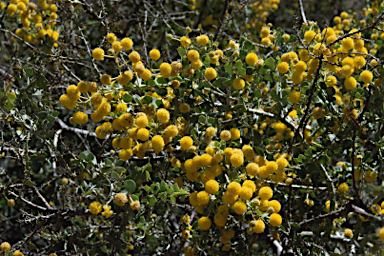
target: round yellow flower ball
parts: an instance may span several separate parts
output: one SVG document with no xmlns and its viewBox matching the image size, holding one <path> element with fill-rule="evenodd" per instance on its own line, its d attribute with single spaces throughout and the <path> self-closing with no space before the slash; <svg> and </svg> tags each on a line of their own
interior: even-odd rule
<svg viewBox="0 0 384 256">
<path fill-rule="evenodd" d="M 244 157 L 242 155 L 238 154 L 234 154 L 230 157 L 230 161 L 233 166 L 238 167 L 242 166 L 244 162 Z"/>
<path fill-rule="evenodd" d="M 216 78 L 217 77 L 217 73 L 215 69 L 210 67 L 211 68 L 207 68 L 205 71 L 205 76 L 208 80 L 212 80 Z"/>
<path fill-rule="evenodd" d="M 159 59 L 161 55 L 159 50 L 155 49 L 152 49 L 149 53 L 149 57 L 153 60 L 157 60 Z"/>
<path fill-rule="evenodd" d="M 152 147 L 154 150 L 156 154 L 158 154 L 163 150 L 165 145 L 164 140 L 160 135 L 156 135 L 152 138 L 151 143 L 152 141 Z"/>
<path fill-rule="evenodd" d="M 235 128 L 231 128 L 230 130 L 231 136 L 231 140 L 236 140 L 240 138 L 241 134 L 239 129 Z"/>
<path fill-rule="evenodd" d="M 236 90 L 240 90 L 244 88 L 245 86 L 245 81 L 241 78 L 236 78 L 233 82 L 233 86 Z"/>
<path fill-rule="evenodd" d="M 129 59 L 133 62 L 131 63 L 136 63 L 140 61 L 141 58 L 139 53 L 135 51 L 134 51 L 130 53 L 128 57 L 129 57 Z"/>
<path fill-rule="evenodd" d="M 372 72 L 368 70 L 363 70 L 365 71 L 361 72 L 360 77 L 361 81 L 365 83 L 366 84 L 370 84 L 368 83 L 372 82 L 373 76 Z"/>
<path fill-rule="evenodd" d="M 254 53 L 248 53 L 245 59 L 246 63 L 249 65 L 250 65 L 254 66 L 256 63 L 258 59 L 258 56 Z"/>
<path fill-rule="evenodd" d="M 354 237 L 353 236 L 353 231 L 351 229 L 347 228 L 344 230 L 344 236 L 348 238 Z"/>
<path fill-rule="evenodd" d="M 200 56 L 198 51 L 194 50 L 190 50 L 187 55 L 188 60 L 191 62 L 196 62 L 198 61 Z"/>
<path fill-rule="evenodd" d="M 191 137 L 187 136 L 183 136 L 185 137 L 181 138 L 180 143 L 180 150 L 184 151 L 188 151 L 191 146 L 193 145 L 193 141 Z"/>
<path fill-rule="evenodd" d="M 11 247 L 11 245 L 7 242 L 3 242 L 0 246 L 0 250 L 4 252 L 9 251 L 9 250 Z"/>
<path fill-rule="evenodd" d="M 92 57 L 96 60 L 103 60 L 104 58 L 104 50 L 100 48 L 97 48 L 93 50 L 92 53 Z"/>
<path fill-rule="evenodd" d="M 212 179 L 212 180 L 207 181 L 204 186 L 205 186 L 205 190 L 210 194 L 216 194 L 218 192 L 219 188 L 219 183 L 215 180 Z"/>
<path fill-rule="evenodd" d="M 255 163 L 249 163 L 246 167 L 246 169 L 247 173 L 251 176 L 255 176 L 257 175 L 259 170 L 259 166 Z"/>
<path fill-rule="evenodd" d="M 237 182 L 231 182 L 227 187 L 227 193 L 230 195 L 234 195 L 232 196 L 239 195 L 241 189 L 241 185 Z"/>
<path fill-rule="evenodd" d="M 291 103 L 296 104 L 300 102 L 301 98 L 301 93 L 298 91 L 293 90 L 289 95 L 289 99 Z"/>
<path fill-rule="evenodd" d="M 124 206 L 126 202 L 127 203 L 128 202 L 128 198 L 127 198 L 126 194 L 122 193 L 117 193 L 114 198 L 115 202 L 118 206 Z"/>
<path fill-rule="evenodd" d="M 123 160 L 124 161 L 128 161 L 129 159 L 132 155 L 133 154 L 132 149 L 122 149 L 119 153 L 118 155 L 119 159 Z"/>
<path fill-rule="evenodd" d="M 264 187 L 262 187 L 259 191 L 259 196 L 261 200 L 268 200 L 273 197 L 273 192 L 271 188 L 266 186 Z"/>
<path fill-rule="evenodd" d="M 289 69 L 289 65 L 288 63 L 283 61 L 284 62 L 281 62 L 277 65 L 277 69 L 279 73 L 283 74 L 287 73 Z"/>
<path fill-rule="evenodd" d="M 204 216 L 205 217 L 201 217 L 198 222 L 199 227 L 203 230 L 208 230 L 210 228 L 212 223 L 210 219 L 209 218 Z"/>
<path fill-rule="evenodd" d="M 160 72 L 163 78 L 167 78 L 171 75 L 172 69 L 171 65 L 168 63 L 162 63 L 160 66 Z"/>
<path fill-rule="evenodd" d="M 128 51 L 129 50 L 131 49 L 133 45 L 133 41 L 130 38 L 126 37 L 127 38 L 123 38 L 121 41 L 121 45 L 123 46 L 124 50 Z"/>
<path fill-rule="evenodd" d="M 225 130 L 221 132 L 220 135 L 220 139 L 224 141 L 227 141 L 231 139 L 231 135 L 230 131 L 226 130 Z"/>
<path fill-rule="evenodd" d="M 271 214 L 271 215 L 269 220 L 271 225 L 275 227 L 279 226 L 280 224 L 281 226 L 282 220 L 281 214 L 280 216 L 278 213 L 275 213 Z"/>
<path fill-rule="evenodd" d="M 91 213 L 91 214 L 96 215 L 102 211 L 102 206 L 100 202 L 95 201 L 93 202 L 89 205 L 89 209 Z"/>
<path fill-rule="evenodd" d="M 253 227 L 253 231 L 258 234 L 261 233 L 263 233 L 265 229 L 265 224 L 262 220 L 258 220 L 256 221 L 255 222 L 255 223 Z"/>
<path fill-rule="evenodd" d="M 245 203 L 241 201 L 237 201 L 232 205 L 232 209 L 236 212 L 234 213 L 241 215 L 239 214 L 243 214 L 246 211 L 247 207 Z"/>
</svg>

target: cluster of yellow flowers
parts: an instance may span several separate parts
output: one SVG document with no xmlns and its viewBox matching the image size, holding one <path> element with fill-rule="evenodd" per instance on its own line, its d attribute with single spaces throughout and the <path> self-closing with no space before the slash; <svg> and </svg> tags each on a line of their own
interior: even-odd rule
<svg viewBox="0 0 384 256">
<path fill-rule="evenodd" d="M 61 104 L 71 110 L 82 104 L 84 110 L 75 112 L 70 120 L 71 123 L 84 124 L 88 121 L 87 107 L 92 108 L 91 119 L 96 123 L 102 123 L 95 128 L 96 136 L 101 139 L 112 137 L 112 145 L 121 160 L 128 161 L 134 156 L 142 160 L 149 150 L 159 155 L 163 150 L 173 168 L 182 169 L 173 181 L 181 188 L 185 181 L 201 187 L 200 191 L 191 191 L 188 202 L 203 216 L 199 218 L 198 225 L 201 230 L 210 230 L 213 223 L 222 231 L 221 242 L 227 246 L 235 231 L 227 223 L 231 215 L 236 217 L 251 212 L 253 216 L 248 233 L 263 233 L 267 223 L 272 227 L 274 237 L 278 237 L 277 229 L 282 223 L 282 217 L 279 213 L 281 206 L 280 202 L 272 199 L 273 191 L 269 184 L 281 182 L 291 184 L 296 174 L 289 167 L 292 156 L 287 153 L 284 143 L 292 139 L 295 134 L 283 120 L 271 117 L 263 118 L 261 122 L 250 127 L 238 129 L 230 111 L 220 114 L 221 118 L 232 122 L 218 131 L 213 125 L 203 129 L 200 135 L 192 135 L 190 131 L 188 115 L 192 111 L 191 98 L 199 105 L 204 95 L 213 99 L 218 95 L 211 92 L 215 81 L 222 76 L 219 71 L 222 64 L 226 62 L 225 73 L 231 77 L 227 93 L 240 94 L 243 99 L 248 99 L 248 91 L 255 86 L 253 71 L 264 65 L 264 60 L 256 54 L 257 50 L 238 51 L 239 45 L 232 40 L 228 44 L 228 48 L 223 50 L 211 43 L 207 35 L 197 36 L 195 40 L 190 39 L 188 33 L 178 39 L 168 35 L 170 40 L 179 40 L 181 60 L 170 63 L 161 61 L 161 52 L 153 48 L 149 53 L 150 63 L 143 63 L 140 53 L 132 50 L 133 42 L 128 36 L 120 41 L 112 32 L 105 36 L 110 45 L 106 55 L 102 48 L 93 49 L 92 55 L 95 60 L 102 61 L 106 58 L 115 59 L 118 71 L 116 78 L 104 73 L 100 78 L 100 84 L 82 81 L 75 85 L 70 85 L 60 99 Z M 316 72 L 322 62 L 321 82 L 334 89 L 336 102 L 341 105 L 346 120 L 358 117 L 357 109 L 347 110 L 352 90 L 381 84 L 380 78 L 374 80 L 375 72 L 367 69 L 368 47 L 356 29 L 349 29 L 348 14 L 341 13 L 343 26 L 328 27 L 321 31 L 313 21 L 303 25 L 303 39 L 298 52 L 292 51 L 277 56 L 278 64 L 270 72 L 288 82 L 280 88 L 286 91 L 292 108 L 288 115 L 298 127 L 298 113 L 303 113 L 300 104 L 305 97 L 302 84 L 313 80 Z M 311 135 L 311 130 L 327 115 L 323 108 L 311 105 L 312 115 L 309 124 L 311 128 L 305 127 L 303 137 L 308 144 L 314 143 L 324 130 L 319 129 Z M 256 155 L 254 143 L 245 144 L 249 128 L 262 135 L 268 134 L 269 144 L 265 148 L 267 152 L 275 154 L 267 159 L 262 155 Z M 271 27 L 265 26 L 261 29 L 261 43 L 277 51 L 278 47 L 274 45 L 276 34 L 271 32 Z M 104 206 L 94 201 L 89 207 L 91 214 L 99 214 L 104 207 L 103 215 L 108 218 L 113 214 L 110 206 Z M 191 79 L 196 73 L 211 88 L 203 87 L 201 96 L 194 96 L 192 88 L 196 90 L 199 82 Z M 132 104 L 131 88 L 143 86 L 145 90 L 142 96 L 136 97 L 140 104 Z M 125 193 L 117 193 L 114 198 L 116 205 L 123 206 L 129 201 Z M 191 231 L 189 215 L 181 220 L 189 226 L 182 231 L 182 237 L 188 239 Z M 270 89 L 276 90 L 278 85 L 259 81 L 258 87 L 266 92 Z M 338 195 L 348 195 L 349 187 L 345 181 L 337 187 Z M 376 172 L 370 170 L 364 176 L 367 182 L 373 182 L 377 176 Z M 158 95 L 154 90 L 154 84 L 166 90 L 166 95 Z M 131 201 L 132 210 L 140 210 L 139 201 Z M 373 69 L 379 64 L 378 60 L 374 59 L 369 64 Z M 345 229 L 345 236 L 351 238 L 354 231 Z M 237 73 L 230 71 L 232 63 L 236 62 Z M 315 202 L 307 197 L 305 203 L 311 207 Z M 331 132 L 336 133 L 340 125 L 336 124 Z M 326 210 L 330 212 L 330 201 L 326 201 Z M 223 173 L 232 177 L 225 180 L 221 178 Z M 239 63 L 248 70 L 241 73 Z M 285 34 L 281 37 L 287 42 L 290 36 Z M 355 178 L 360 180 L 363 175 L 357 174 Z M 349 36 L 343 36 L 346 31 L 353 34 Z M 228 97 L 231 102 L 238 100 Z M 262 106 L 261 110 L 270 111 Z M 355 168 L 360 165 L 355 161 Z"/>
<path fill-rule="evenodd" d="M 54 42 L 58 41 L 59 35 L 59 30 L 55 29 L 56 21 L 58 18 L 57 12 L 58 8 L 51 0 L 45 1 L 47 0 L 38 0 L 36 4 L 27 0 L 11 0 L 9 4 L 2 2 L 0 4 L 0 9 L 6 8 L 7 15 L 12 16 L 16 16 L 18 21 L 22 24 L 21 28 L 16 29 L 15 34 L 22 39 L 27 42 L 33 44 L 37 43 L 39 38 L 44 38 L 45 34 L 52 38 Z M 55 47 L 59 47 L 57 43 L 53 43 Z"/>
<path fill-rule="evenodd" d="M 251 15 L 249 23 L 246 26 L 247 29 L 253 29 L 257 28 L 258 29 L 262 28 L 265 24 L 270 13 L 273 12 L 278 9 L 278 6 L 280 2 L 280 0 L 269 0 L 265 1 L 258 1 L 252 2 L 249 7 L 250 9 Z"/>
<path fill-rule="evenodd" d="M 7 252 L 11 249 L 11 245 L 7 242 L 4 242 L 0 244 L 0 251 L 3 252 L 3 255 L 9 255 L 5 253 Z M 17 250 L 12 253 L 13 256 L 24 256 L 24 254 L 19 250 Z M 50 253 L 49 256 L 57 256 L 57 254 L 55 253 Z"/>
</svg>

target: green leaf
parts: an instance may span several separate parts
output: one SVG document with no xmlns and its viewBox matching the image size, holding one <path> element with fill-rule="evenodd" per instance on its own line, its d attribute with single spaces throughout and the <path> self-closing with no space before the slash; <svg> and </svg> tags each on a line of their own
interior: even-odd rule
<svg viewBox="0 0 384 256">
<path fill-rule="evenodd" d="M 32 77 L 34 74 L 34 69 L 30 68 L 28 68 L 24 69 L 25 72 L 28 77 Z"/>
<path fill-rule="evenodd" d="M 244 44 L 244 48 L 250 51 L 254 50 L 254 47 L 251 41 L 247 40 L 245 40 Z"/>
<path fill-rule="evenodd" d="M 122 98 L 125 103 L 127 103 L 132 102 L 132 98 L 133 99 L 131 95 L 129 93 L 125 93 L 123 96 L 123 98 Z"/>
<path fill-rule="evenodd" d="M 167 84 L 167 82 L 165 78 L 161 77 L 160 77 L 156 79 L 157 83 L 160 84 Z"/>
<path fill-rule="evenodd" d="M 88 160 L 88 156 L 89 152 L 88 151 L 84 151 L 79 154 L 79 158 L 83 160 Z"/>
<path fill-rule="evenodd" d="M 275 69 L 275 60 L 271 57 L 266 60 L 265 65 L 266 66 L 271 69 Z"/>
<path fill-rule="evenodd" d="M 290 35 L 289 43 L 290 42 L 296 42 L 297 38 L 295 35 Z"/>
<path fill-rule="evenodd" d="M 161 192 L 163 192 L 167 190 L 168 188 L 167 184 L 163 181 L 161 181 L 160 186 Z"/>
<path fill-rule="evenodd" d="M 181 57 L 185 56 L 186 52 L 184 48 L 182 47 L 178 47 L 178 49 L 177 50 L 180 56 Z"/>
<path fill-rule="evenodd" d="M 30 180 L 26 180 L 24 184 L 29 187 L 32 187 L 36 184 L 34 182 Z"/>
<path fill-rule="evenodd" d="M 131 194 L 135 191 L 136 187 L 136 183 L 132 180 L 126 180 L 124 183 L 124 188 Z"/>
<path fill-rule="evenodd" d="M 236 69 L 243 69 L 243 66 L 241 61 L 236 61 L 234 67 L 235 65 Z"/>
<path fill-rule="evenodd" d="M 214 118 L 210 117 L 209 117 L 207 121 L 209 122 L 207 123 L 214 124 L 215 120 Z"/>
<path fill-rule="evenodd" d="M 116 179 L 119 179 L 120 176 L 119 173 L 118 173 L 115 171 L 112 172 L 112 177 Z"/>
<path fill-rule="evenodd" d="M 231 76 L 233 75 L 233 67 L 229 64 L 227 63 L 224 67 L 226 72 Z"/>
<path fill-rule="evenodd" d="M 6 110 L 10 111 L 14 108 L 14 104 L 10 102 L 7 102 L 5 105 Z"/>
<path fill-rule="evenodd" d="M 159 188 L 158 184 L 151 184 L 151 186 L 150 187 L 154 194 L 157 194 L 160 190 L 160 186 Z"/>
<path fill-rule="evenodd" d="M 148 95 L 144 97 L 141 102 L 144 104 L 150 104 L 153 100 L 151 96 Z"/>
<path fill-rule="evenodd" d="M 260 89 L 256 89 L 258 90 L 255 90 L 255 97 L 257 98 L 261 98 L 262 97 L 262 93 Z"/>
<path fill-rule="evenodd" d="M 349 139 L 344 140 L 341 144 L 341 145 L 344 149 L 348 149 L 352 148 L 353 144 L 353 141 Z"/>
<path fill-rule="evenodd" d="M 36 82 L 38 86 L 38 88 L 42 89 L 46 89 L 48 88 L 47 84 L 48 86 L 48 80 L 42 75 L 38 75 L 38 78 L 37 76 Z"/>
<path fill-rule="evenodd" d="M 165 193 L 160 193 L 159 195 L 161 200 L 165 202 L 167 199 L 167 197 Z"/>
<path fill-rule="evenodd" d="M 167 192 L 168 194 L 172 194 L 174 191 L 172 187 L 167 187 Z"/>
<path fill-rule="evenodd" d="M 255 131 L 254 130 L 253 142 L 255 146 L 257 146 L 261 145 L 262 139 L 262 138 L 259 132 Z"/>
<path fill-rule="evenodd" d="M 330 158 L 326 157 L 328 156 L 322 155 L 318 160 L 319 163 L 326 166 L 328 164 L 329 160 L 328 159 Z"/>
<path fill-rule="evenodd" d="M 150 195 L 149 198 L 149 206 L 151 207 L 155 205 L 157 201 L 156 197 L 152 195 Z"/>
<path fill-rule="evenodd" d="M 138 105 L 139 103 L 140 107 L 142 104 L 140 98 L 140 96 L 138 95 L 134 95 L 133 98 Z"/>
<path fill-rule="evenodd" d="M 120 174 L 125 171 L 125 168 L 123 167 L 118 167 L 115 169 L 116 171 L 117 172 Z"/>
<path fill-rule="evenodd" d="M 237 73 L 242 76 L 246 75 L 246 69 L 242 68 L 238 68 L 240 69 L 237 69 Z"/>
<path fill-rule="evenodd" d="M 13 94 L 9 92 L 7 92 L 7 97 L 10 102 L 12 102 L 16 100 L 16 96 Z"/>
<path fill-rule="evenodd" d="M 210 57 L 207 56 L 205 57 L 203 62 L 205 66 L 209 66 L 210 64 Z"/>
<path fill-rule="evenodd" d="M 163 106 L 163 101 L 160 99 L 158 99 L 154 98 L 154 101 L 151 103 L 157 108 L 158 108 L 162 106 Z"/>
<path fill-rule="evenodd" d="M 199 122 L 204 123 L 206 122 L 206 117 L 202 115 L 200 116 L 199 117 Z"/>
</svg>

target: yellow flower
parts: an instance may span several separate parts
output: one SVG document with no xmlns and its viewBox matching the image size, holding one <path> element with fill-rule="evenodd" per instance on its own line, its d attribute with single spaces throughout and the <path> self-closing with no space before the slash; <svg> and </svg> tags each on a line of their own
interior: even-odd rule
<svg viewBox="0 0 384 256">
<path fill-rule="evenodd" d="M 116 41 L 117 39 L 114 33 L 108 33 L 106 37 L 107 41 L 112 44 L 112 43 Z"/>
<path fill-rule="evenodd" d="M 217 77 L 217 73 L 215 69 L 213 68 L 207 68 L 205 71 L 205 76 L 208 80 L 212 80 L 216 78 Z"/>
<path fill-rule="evenodd" d="M 187 55 L 188 60 L 192 62 L 194 62 L 198 61 L 200 56 L 198 52 L 195 50 L 190 50 Z"/>
<path fill-rule="evenodd" d="M 172 69 L 171 65 L 168 63 L 162 63 L 160 66 L 160 72 L 163 78 L 167 78 L 171 75 Z"/>
<path fill-rule="evenodd" d="M 301 98 L 301 93 L 297 91 L 293 90 L 289 95 L 289 101 L 290 99 L 291 103 L 296 104 L 300 102 Z"/>
<path fill-rule="evenodd" d="M 0 250 L 4 252 L 8 251 L 11 247 L 11 245 L 7 242 L 3 242 L 0 246 Z"/>
<path fill-rule="evenodd" d="M 204 186 L 205 186 L 205 190 L 210 194 L 214 194 L 218 192 L 219 188 L 219 185 L 217 181 L 213 179 L 208 181 L 207 181 Z"/>
<path fill-rule="evenodd" d="M 129 59 L 133 62 L 131 63 L 136 63 L 140 61 L 141 58 L 138 52 L 134 51 L 129 54 Z"/>
<path fill-rule="evenodd" d="M 275 227 L 279 226 L 280 224 L 281 226 L 282 220 L 281 214 L 280 216 L 278 213 L 275 213 L 271 214 L 271 215 L 269 220 L 271 225 Z"/>
<path fill-rule="evenodd" d="M 187 136 L 183 136 L 185 137 L 181 138 L 180 143 L 180 150 L 184 151 L 188 151 L 191 146 L 193 145 L 193 141 L 191 137 Z"/>
<path fill-rule="evenodd" d="M 343 194 L 347 192 L 348 192 L 349 188 L 348 184 L 347 183 L 343 183 L 341 184 L 340 184 L 337 190 L 337 191 L 339 194 Z"/>
<path fill-rule="evenodd" d="M 245 86 L 245 81 L 241 78 L 236 78 L 233 82 L 233 86 L 236 90 L 240 90 L 244 88 Z"/>
<path fill-rule="evenodd" d="M 154 150 L 156 154 L 158 154 L 163 150 L 165 145 L 164 140 L 160 135 L 156 135 L 152 138 L 151 143 L 152 141 L 152 147 Z"/>
<path fill-rule="evenodd" d="M 263 221 L 262 220 L 258 220 L 254 222 L 253 229 L 254 232 L 260 234 L 258 233 L 263 233 L 265 228 L 265 225 Z"/>
<path fill-rule="evenodd" d="M 261 200 L 268 200 L 273 197 L 273 192 L 271 188 L 266 186 L 264 187 L 262 187 L 259 191 L 259 196 Z"/>
<path fill-rule="evenodd" d="M 112 215 L 113 215 L 114 212 L 111 210 L 110 211 L 111 207 L 112 206 L 103 206 L 104 212 L 102 212 L 102 215 L 106 217 L 107 218 L 108 218 Z"/>
<path fill-rule="evenodd" d="M 202 46 L 204 46 L 208 44 L 209 40 L 208 36 L 206 35 L 200 35 L 202 36 L 197 36 L 196 38 L 196 42 Z"/>
<path fill-rule="evenodd" d="M 149 57 L 154 60 L 158 60 L 159 59 L 161 55 L 159 50 L 155 49 L 152 49 L 149 53 Z"/>
<path fill-rule="evenodd" d="M 203 230 L 208 230 L 210 228 L 212 223 L 210 219 L 209 218 L 204 216 L 205 217 L 201 217 L 198 222 L 199 227 Z"/>
<path fill-rule="evenodd" d="M 245 59 L 245 60 L 248 65 L 253 65 L 251 66 L 255 65 L 258 59 L 258 56 L 254 53 L 248 53 Z"/>
<path fill-rule="evenodd" d="M 130 50 L 131 49 L 133 45 L 133 41 L 129 38 L 127 37 L 121 40 L 121 44 L 126 51 Z"/>
<path fill-rule="evenodd" d="M 236 214 L 242 214 L 246 211 L 247 207 L 245 203 L 241 201 L 239 201 L 235 202 L 232 206 L 233 211 L 234 210 Z"/>
<path fill-rule="evenodd" d="M 91 214 L 95 215 L 99 214 L 102 210 L 102 206 L 100 202 L 95 201 L 93 202 L 89 205 L 89 209 L 91 213 Z"/>
</svg>

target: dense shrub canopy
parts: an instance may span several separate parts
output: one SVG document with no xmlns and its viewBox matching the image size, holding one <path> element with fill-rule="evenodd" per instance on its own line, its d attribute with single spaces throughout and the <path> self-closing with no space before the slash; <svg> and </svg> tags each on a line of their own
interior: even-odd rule
<svg viewBox="0 0 384 256">
<path fill-rule="evenodd" d="M 383 253 L 384 235 L 384 163 L 384 96 L 382 55 L 384 3 L 371 0 L 360 9 L 349 11 L 335 10 L 335 15 L 310 12 L 310 7 L 298 0 L 290 9 L 279 9 L 279 0 L 257 1 L 200 0 L 126 1 L 7 0 L 0 3 L 0 83 L 1 156 L 0 161 L 0 249 L 4 255 L 217 255 L 346 255 Z M 307 17 L 327 17 L 329 21 L 310 21 Z M 330 7 L 324 1 L 318 10 L 325 10 Z M 290 23 L 279 23 L 288 18 Z"/>
</svg>

